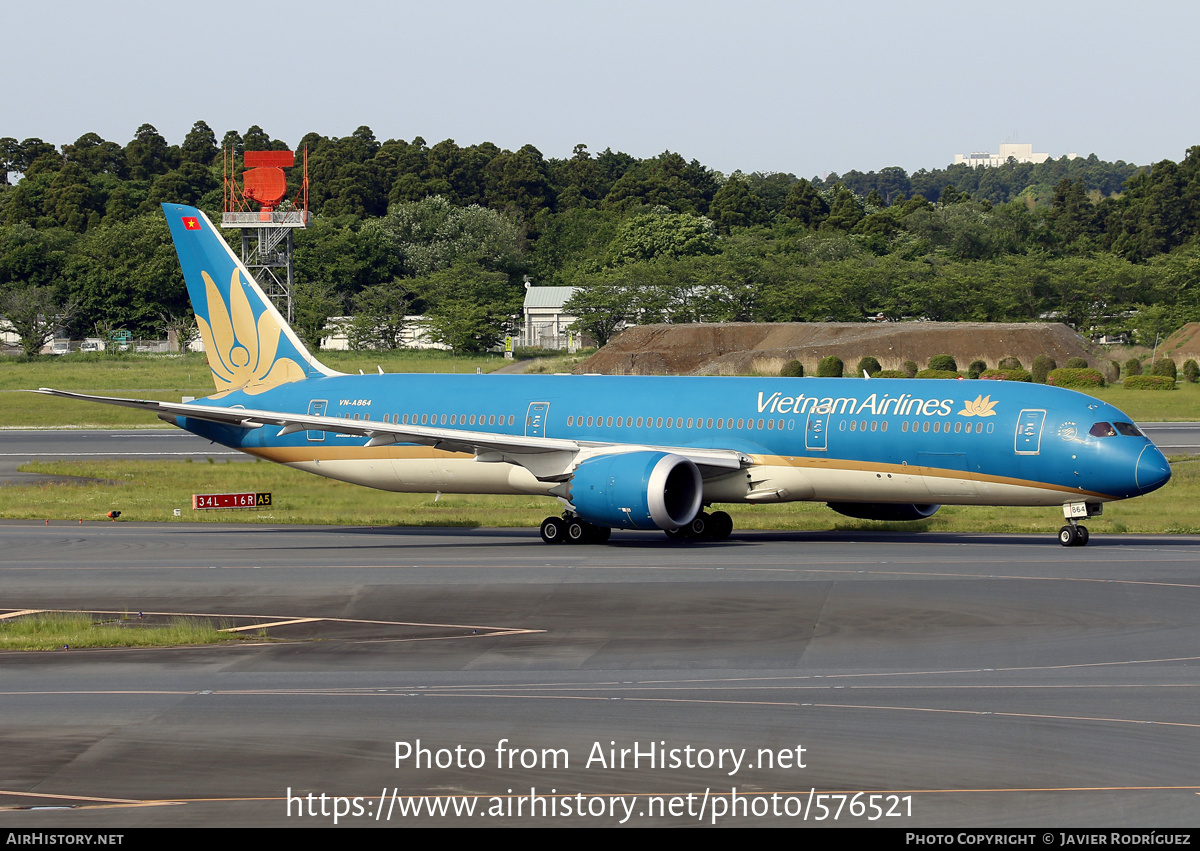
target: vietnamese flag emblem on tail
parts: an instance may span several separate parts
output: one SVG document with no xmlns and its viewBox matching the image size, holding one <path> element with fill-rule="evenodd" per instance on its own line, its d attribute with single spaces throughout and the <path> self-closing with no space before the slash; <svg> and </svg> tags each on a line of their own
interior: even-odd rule
<svg viewBox="0 0 1200 851">
<path fill-rule="evenodd" d="M 196 217 L 182 217 L 182 222 L 186 230 L 202 230 L 201 225 Z"/>
</svg>

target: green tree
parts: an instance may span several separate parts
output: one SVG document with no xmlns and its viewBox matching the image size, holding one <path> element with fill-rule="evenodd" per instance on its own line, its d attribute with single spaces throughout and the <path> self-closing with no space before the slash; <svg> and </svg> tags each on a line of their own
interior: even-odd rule
<svg viewBox="0 0 1200 851">
<path fill-rule="evenodd" d="M 292 292 L 295 320 L 293 324 L 299 336 L 309 350 L 314 352 L 320 350 L 322 340 L 326 335 L 329 319 L 342 313 L 343 303 L 332 284 L 321 282 L 297 282 L 292 285 Z"/>
<path fill-rule="evenodd" d="M 431 339 L 459 352 L 480 352 L 494 347 L 515 322 L 520 312 L 523 289 L 512 285 L 504 273 L 488 271 L 468 262 L 461 262 L 454 266 L 411 280 L 411 287 L 417 306 L 424 308 Z"/>
<path fill-rule="evenodd" d="M 433 196 L 417 202 L 409 202 L 396 205 L 374 226 L 395 252 L 404 272 L 409 275 L 424 276 L 459 263 L 474 263 L 485 269 L 513 274 L 519 270 L 524 251 L 518 226 L 504 214 L 476 205 L 464 208 L 454 206 L 443 196 Z"/>
<path fill-rule="evenodd" d="M 62 302 L 51 287 L 26 286 L 9 288 L 0 295 L 0 313 L 8 330 L 18 336 L 23 353 L 28 357 L 34 357 L 55 335 L 58 328 L 69 326 L 77 313 L 78 307 L 74 302 Z"/>
<path fill-rule="evenodd" d="M 716 233 L 712 221 L 704 217 L 686 213 L 655 212 L 636 216 L 625 221 L 618 230 L 612 246 L 615 261 L 619 263 L 717 253 Z"/>
<path fill-rule="evenodd" d="M 399 281 L 374 285 L 364 289 L 354 297 L 354 315 L 348 330 L 349 346 L 356 351 L 367 349 L 384 350 L 400 349 L 410 301 L 406 288 Z"/>
<path fill-rule="evenodd" d="M 638 316 L 640 288 L 637 273 L 631 273 L 634 268 L 626 266 L 613 270 L 606 270 L 603 274 L 593 277 L 589 283 L 577 289 L 564 305 L 563 312 L 577 317 L 571 328 L 595 339 L 598 345 L 603 346 L 628 322 L 632 321 Z"/>
<path fill-rule="evenodd" d="M 747 183 L 739 173 L 729 178 L 716 194 L 709 209 L 709 217 L 716 225 L 720 232 L 727 233 L 734 227 L 743 227 L 760 223 L 766 220 L 767 214 L 761 199 L 751 191 Z"/>
<path fill-rule="evenodd" d="M 215 132 L 203 121 L 197 121 L 185 137 L 184 141 L 180 149 L 180 155 L 183 163 L 194 163 L 206 166 L 211 164 L 216 158 L 219 152 Z"/>
<path fill-rule="evenodd" d="M 844 365 L 841 359 L 834 355 L 827 355 L 820 360 L 818 364 L 818 377 L 832 377 L 839 378 L 843 376 Z"/>
</svg>

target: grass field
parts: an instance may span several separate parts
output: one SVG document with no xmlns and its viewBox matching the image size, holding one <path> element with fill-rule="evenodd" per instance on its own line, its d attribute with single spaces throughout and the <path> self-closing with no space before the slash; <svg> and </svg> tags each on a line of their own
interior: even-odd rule
<svg viewBox="0 0 1200 851">
<path fill-rule="evenodd" d="M 25 464 L 21 470 L 60 475 L 84 476 L 114 482 L 4 487 L 0 517 L 60 520 L 102 520 L 109 510 L 121 510 L 121 521 L 286 523 L 392 526 L 535 527 L 560 508 L 549 498 L 510 496 L 441 496 L 388 493 L 322 478 L 266 462 L 229 463 L 75 461 Z M 738 529 L 825 530 L 893 529 L 904 530 L 1053 533 L 1063 522 L 1060 509 L 945 506 L 931 520 L 909 523 L 877 523 L 846 518 L 815 502 L 751 506 L 726 506 Z M 1173 459 L 1173 480 L 1159 491 L 1135 500 L 1106 504 L 1104 516 L 1088 522 L 1092 535 L 1116 532 L 1199 534 L 1200 524 L 1193 507 L 1200 498 L 1200 457 Z M 274 503 L 270 509 L 193 511 L 190 506 L 192 493 L 272 491 Z"/>
<path fill-rule="evenodd" d="M 255 638 L 261 640 L 260 636 L 222 632 L 220 626 L 201 618 L 178 617 L 163 621 L 145 620 L 132 616 L 108 616 L 99 621 L 92 614 L 80 612 L 46 612 L 0 621 L 0 651 L 76 649 L 91 647 L 135 647 L 210 644 Z"/>
</svg>

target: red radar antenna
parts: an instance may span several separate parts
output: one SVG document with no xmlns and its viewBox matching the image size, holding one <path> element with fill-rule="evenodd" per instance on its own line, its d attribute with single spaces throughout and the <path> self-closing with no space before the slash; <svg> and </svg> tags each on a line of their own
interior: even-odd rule
<svg viewBox="0 0 1200 851">
<path fill-rule="evenodd" d="M 303 150 L 300 185 L 292 199 L 287 200 L 288 180 L 284 170 L 295 166 L 296 154 L 291 151 L 244 151 L 239 172 L 236 151 L 223 149 L 224 192 L 223 227 L 242 229 L 242 260 L 268 295 L 290 322 L 294 319 L 291 294 L 294 275 L 292 230 L 306 227 L 309 221 L 308 192 L 309 187 L 307 149 Z"/>
</svg>

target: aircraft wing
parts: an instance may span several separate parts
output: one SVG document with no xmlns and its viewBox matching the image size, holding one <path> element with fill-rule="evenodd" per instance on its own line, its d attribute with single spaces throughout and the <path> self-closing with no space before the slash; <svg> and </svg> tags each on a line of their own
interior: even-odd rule
<svg viewBox="0 0 1200 851">
<path fill-rule="evenodd" d="M 145 410 L 164 418 L 180 416 L 248 429 L 278 426 L 276 436 L 280 437 L 308 430 L 368 437 L 367 448 L 401 443 L 425 445 L 449 451 L 473 453 L 480 462 L 506 462 L 524 467 L 542 481 L 560 481 L 569 478 L 577 464 L 590 457 L 635 451 L 662 451 L 688 458 L 699 467 L 702 475 L 708 477 L 752 464 L 750 457 L 734 450 L 596 442 L 383 422 L 229 407 L 98 396 L 41 388 L 35 392 L 62 397 Z"/>
</svg>

